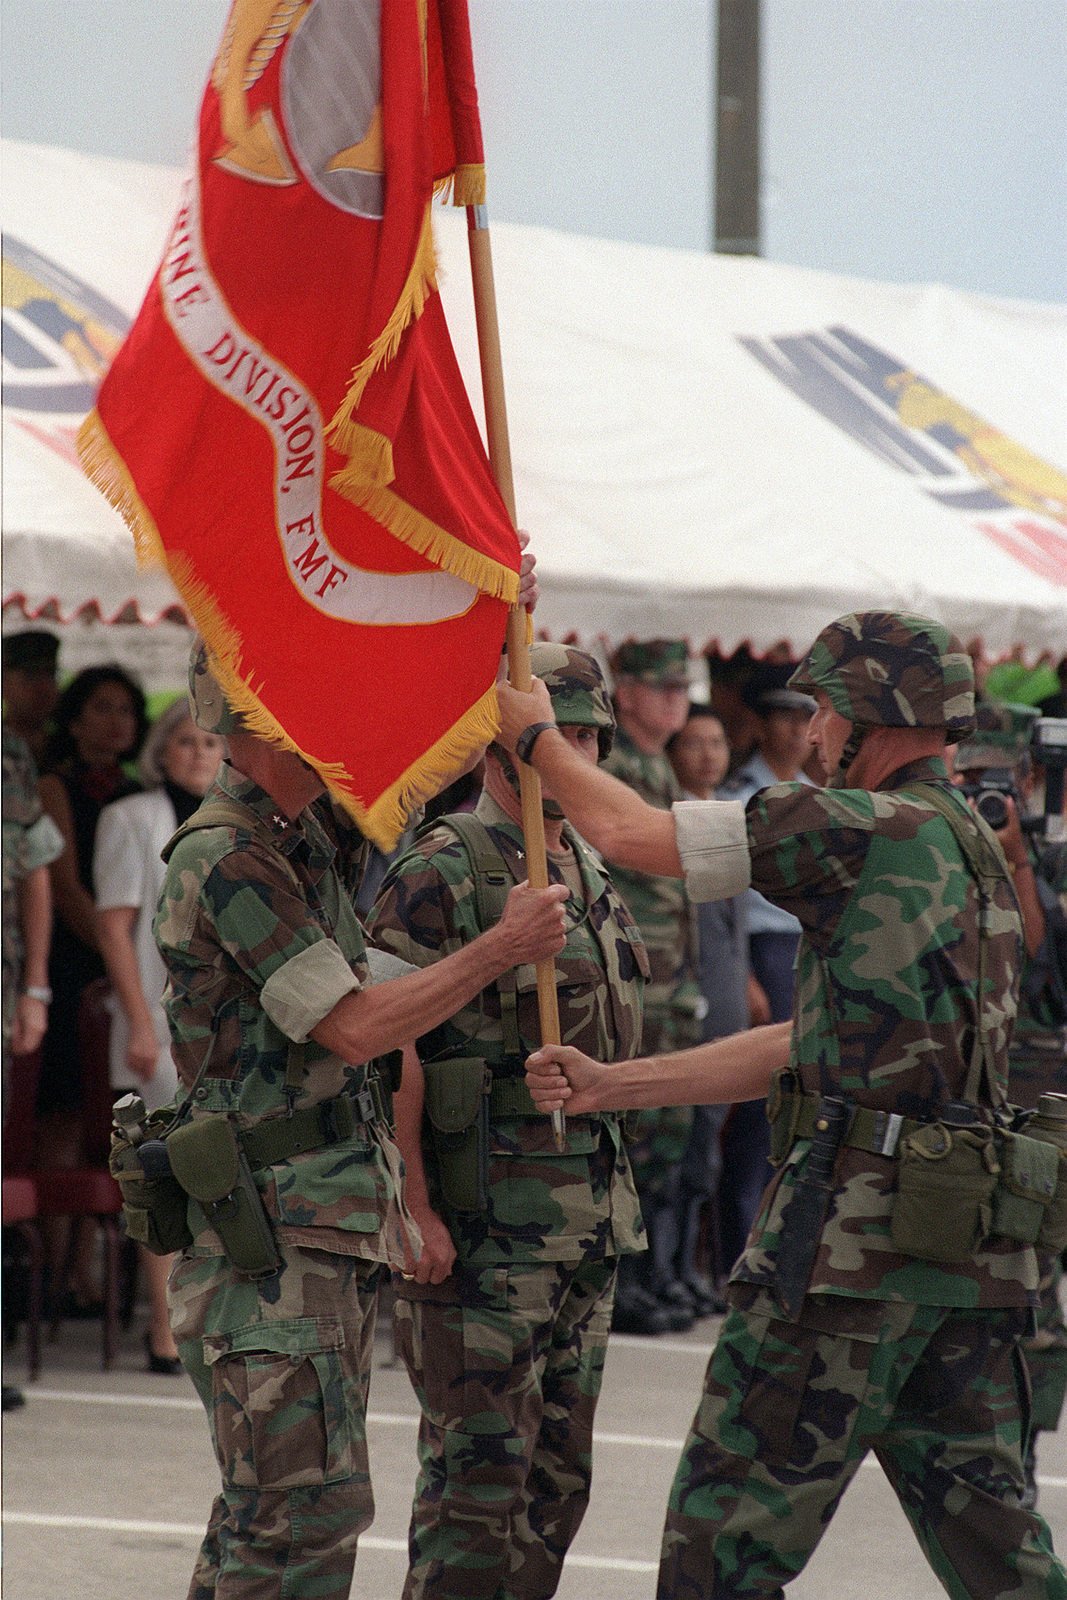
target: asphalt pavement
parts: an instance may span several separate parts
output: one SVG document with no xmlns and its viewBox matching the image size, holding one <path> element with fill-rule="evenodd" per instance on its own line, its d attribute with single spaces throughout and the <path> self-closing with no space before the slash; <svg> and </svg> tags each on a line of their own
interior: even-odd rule
<svg viewBox="0 0 1067 1600">
<path fill-rule="evenodd" d="M 99 1369 L 99 1325 L 69 1324 L 56 1345 L 45 1344 L 41 1380 L 25 1389 L 27 1404 L 3 1417 L 3 1598 L 11 1600 L 182 1600 L 218 1478 L 203 1415 L 188 1378 L 147 1375 L 136 1327 L 125 1336 L 118 1361 L 108 1374 Z M 597 1420 L 594 1485 L 590 1509 L 567 1562 L 559 1600 L 651 1600 L 666 1496 L 718 1324 L 712 1318 L 683 1336 L 653 1339 L 613 1336 Z M 942 1594 L 874 1458 L 859 1473 L 808 1568 L 788 1589 L 789 1600 L 937 1600 Z M 415 1472 L 416 1406 L 403 1368 L 392 1362 L 391 1338 L 383 1327 L 377 1345 L 368 1428 L 377 1510 L 375 1523 L 361 1542 L 352 1600 L 398 1600 L 405 1570 L 406 1529 Z M 1039 1464 L 1041 1503 L 1059 1550 L 1067 1551 L 1067 1433 L 1044 1439 Z M 23 1381 L 23 1351 L 7 1352 L 5 1381 Z"/>
</svg>

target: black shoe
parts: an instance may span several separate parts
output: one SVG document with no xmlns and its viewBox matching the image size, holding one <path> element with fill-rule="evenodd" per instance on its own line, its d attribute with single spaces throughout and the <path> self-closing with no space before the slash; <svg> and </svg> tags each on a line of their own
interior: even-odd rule
<svg viewBox="0 0 1067 1600">
<path fill-rule="evenodd" d="M 700 1318 L 723 1314 L 726 1309 L 726 1299 L 715 1287 L 710 1278 L 703 1274 L 695 1273 L 683 1282 L 693 1299 L 696 1316 Z"/>
<path fill-rule="evenodd" d="M 84 1300 L 71 1291 L 62 1297 L 59 1308 L 60 1318 L 65 1321 L 76 1320 L 94 1320 L 102 1318 L 104 1314 L 104 1303 L 102 1299 Z"/>
<path fill-rule="evenodd" d="M 147 1371 L 153 1374 L 171 1376 L 179 1375 L 183 1370 L 182 1364 L 179 1358 L 174 1358 L 158 1355 L 152 1348 L 150 1331 L 146 1330 L 144 1337 L 144 1344 L 147 1360 Z"/>
<path fill-rule="evenodd" d="M 695 1325 L 696 1315 L 691 1302 L 688 1306 L 659 1299 L 657 1303 L 668 1317 L 670 1332 L 682 1332 L 687 1331 Z"/>
<path fill-rule="evenodd" d="M 625 1296 L 617 1297 L 613 1308 L 611 1324 L 612 1331 L 647 1336 L 655 1336 L 671 1331 L 673 1326 L 668 1311 L 643 1290 L 636 1288 L 628 1291 Z"/>
<path fill-rule="evenodd" d="M 2 1411 L 7 1412 L 25 1406 L 25 1396 L 18 1388 L 4 1384 L 2 1388 Z"/>
<path fill-rule="evenodd" d="M 695 1308 L 695 1299 L 689 1287 L 679 1279 L 671 1279 L 655 1283 L 652 1287 L 652 1294 L 658 1300 L 669 1306 L 677 1307 L 692 1313 Z"/>
</svg>

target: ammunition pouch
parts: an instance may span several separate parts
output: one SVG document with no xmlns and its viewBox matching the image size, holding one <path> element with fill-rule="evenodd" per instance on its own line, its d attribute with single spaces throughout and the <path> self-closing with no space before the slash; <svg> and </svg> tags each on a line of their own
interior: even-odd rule
<svg viewBox="0 0 1067 1600">
<path fill-rule="evenodd" d="M 144 1140 L 134 1145 L 123 1128 L 113 1127 L 109 1167 L 121 1190 L 127 1233 L 154 1253 L 164 1255 L 188 1247 L 193 1241 L 187 1218 L 188 1197 L 198 1200 L 235 1269 L 257 1277 L 277 1269 L 278 1261 L 271 1226 L 251 1173 L 323 1147 L 349 1141 L 363 1124 L 392 1121 L 392 1089 L 399 1085 L 401 1054 L 398 1050 L 369 1066 L 359 1087 L 333 1098 L 258 1123 L 241 1132 L 221 1113 L 190 1121 L 172 1105 L 161 1109 L 146 1119 Z"/>
<path fill-rule="evenodd" d="M 969 1261 L 992 1231 L 994 1195 L 1001 1173 L 992 1127 L 950 1127 L 941 1121 L 921 1125 L 902 1140 L 898 1148 L 897 1187 L 891 1221 L 893 1247 L 905 1255 L 957 1265 Z"/>
<path fill-rule="evenodd" d="M 424 1112 L 429 1125 L 430 1140 L 436 1159 L 443 1201 L 454 1211 L 472 1213 L 484 1211 L 488 1204 L 489 1099 L 492 1086 L 492 1071 L 481 1056 L 438 1060 L 424 1064 Z"/>
<path fill-rule="evenodd" d="M 1000 1237 L 1056 1254 L 1067 1247 L 1067 1153 L 1050 1143 L 1027 1135 L 1022 1115 L 1016 1111 L 1017 1127 L 990 1126 L 977 1106 L 962 1102 L 946 1106 L 939 1121 L 925 1122 L 865 1107 L 853 1107 L 842 1145 L 896 1160 L 898 1175 L 890 1230 L 895 1248 L 907 1256 L 961 1264 L 989 1237 Z M 797 1140 L 813 1137 L 819 1097 L 803 1090 L 792 1068 L 777 1073 L 768 1099 L 773 1164 L 783 1164 Z"/>
<path fill-rule="evenodd" d="M 1004 1130 L 998 1135 L 998 1152 L 1001 1167 L 1000 1180 L 995 1193 L 992 1228 L 994 1234 L 1026 1244 L 1036 1244 L 1044 1224 L 1046 1211 L 1055 1194 L 1061 1152 L 1053 1145 L 1027 1136 L 1023 1133 Z"/>
<path fill-rule="evenodd" d="M 177 1128 L 166 1142 L 171 1168 L 183 1191 L 199 1202 L 210 1225 L 216 1232 L 234 1269 L 255 1279 L 277 1271 L 280 1259 L 269 1219 L 253 1177 L 249 1159 L 232 1122 L 223 1115 L 210 1115 Z"/>
<path fill-rule="evenodd" d="M 113 1126 L 108 1167 L 122 1194 L 125 1226 L 129 1236 L 154 1254 L 167 1255 L 188 1247 L 193 1241 L 187 1218 L 187 1196 L 172 1173 L 163 1137 L 174 1117 L 173 1106 L 150 1114 L 146 1122 L 146 1138 L 135 1145 L 121 1127 Z"/>
</svg>

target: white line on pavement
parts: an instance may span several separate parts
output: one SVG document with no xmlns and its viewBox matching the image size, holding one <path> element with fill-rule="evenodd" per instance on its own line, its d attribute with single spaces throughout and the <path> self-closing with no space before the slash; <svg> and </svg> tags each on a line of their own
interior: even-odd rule
<svg viewBox="0 0 1067 1600">
<path fill-rule="evenodd" d="M 203 1525 L 24 1512 L 7 1510 L 4 1515 L 5 1524 L 113 1533 L 140 1534 L 149 1537 L 188 1537 L 199 1541 L 203 1536 Z M 659 1562 L 587 1556 L 570 1552 L 567 1558 L 568 1566 L 599 1570 L 641 1573 L 657 1571 Z M 360 1549 L 403 1554 L 408 1548 L 406 1539 L 394 1539 L 365 1535 L 359 1541 Z"/>
<path fill-rule="evenodd" d="M 199 1399 L 175 1396 L 160 1396 L 93 1391 L 62 1390 L 32 1387 L 25 1391 L 30 1402 L 44 1401 L 65 1403 L 158 1408 L 199 1412 L 203 1409 Z M 594 1430 L 594 1443 L 599 1445 L 650 1449 L 680 1452 L 685 1442 L 683 1438 L 671 1438 Z M 416 1427 L 419 1418 L 413 1413 L 381 1413 L 370 1411 L 367 1418 L 370 1427 Z M 1037 1480 L 1042 1487 L 1061 1489 L 1067 1488 L 1067 1477 L 1039 1474 Z M 877 1460 L 872 1453 L 860 1464 L 865 1468 L 879 1467 Z"/>
</svg>

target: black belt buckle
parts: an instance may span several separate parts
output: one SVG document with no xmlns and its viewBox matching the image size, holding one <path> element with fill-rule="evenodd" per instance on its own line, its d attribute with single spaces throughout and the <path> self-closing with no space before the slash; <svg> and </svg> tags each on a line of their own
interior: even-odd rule
<svg viewBox="0 0 1067 1600">
<path fill-rule="evenodd" d="M 964 1102 L 949 1102 L 943 1108 L 937 1120 L 948 1126 L 965 1128 L 976 1126 L 984 1122 L 979 1108 Z"/>
<path fill-rule="evenodd" d="M 373 1092 L 368 1084 L 364 1083 L 353 1097 L 358 1121 L 362 1123 L 374 1122 L 376 1114 L 376 1110 Z"/>
</svg>

